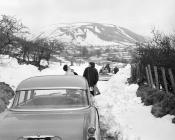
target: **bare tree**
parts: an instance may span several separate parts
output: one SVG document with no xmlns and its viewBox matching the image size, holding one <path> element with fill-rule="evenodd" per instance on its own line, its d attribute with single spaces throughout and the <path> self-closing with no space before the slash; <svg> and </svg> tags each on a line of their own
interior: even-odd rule
<svg viewBox="0 0 175 140">
<path fill-rule="evenodd" d="M 3 54 L 10 54 L 8 53 L 13 52 L 14 48 L 17 47 L 18 43 L 17 41 L 19 36 L 21 36 L 26 33 L 27 33 L 26 27 L 20 22 L 16 19 L 16 18 L 4 15 L 1 15 L 0 20 L 0 53 Z"/>
</svg>

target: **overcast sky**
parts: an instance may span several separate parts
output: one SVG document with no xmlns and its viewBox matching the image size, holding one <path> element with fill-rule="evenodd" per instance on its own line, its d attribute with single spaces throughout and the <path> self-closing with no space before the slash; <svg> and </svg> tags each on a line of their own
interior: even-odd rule
<svg viewBox="0 0 175 140">
<path fill-rule="evenodd" d="M 139 34 L 146 35 L 150 35 L 151 29 L 155 27 L 163 32 L 175 32 L 175 0 L 0 0 L 0 15 L 4 14 L 17 17 L 16 18 L 21 20 L 23 24 L 30 28 L 33 33 L 42 29 L 43 28 L 53 24 L 61 23 L 84 22 L 94 22 L 114 24 L 118 26 L 126 27 Z"/>
</svg>

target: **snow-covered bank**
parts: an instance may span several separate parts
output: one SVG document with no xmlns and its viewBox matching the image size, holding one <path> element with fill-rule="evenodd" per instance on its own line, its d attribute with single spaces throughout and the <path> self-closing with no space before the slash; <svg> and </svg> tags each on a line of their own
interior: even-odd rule
<svg viewBox="0 0 175 140">
<path fill-rule="evenodd" d="M 98 83 L 98 85 L 102 93 L 102 95 L 100 96 L 96 96 L 95 98 L 97 106 L 98 106 L 103 123 L 107 124 L 108 129 L 109 128 L 108 132 L 117 135 L 119 140 L 174 140 L 175 138 L 175 125 L 171 123 L 172 116 L 168 116 L 168 115 L 162 118 L 155 118 L 151 113 L 151 107 L 145 106 L 142 105 L 140 98 L 136 97 L 136 93 L 138 86 L 139 85 L 132 84 L 134 85 L 129 85 L 126 83 L 127 79 L 130 75 L 130 67 L 128 64 L 128 66 L 120 70 L 116 75 L 111 78 L 108 82 Z"/>
<path fill-rule="evenodd" d="M 37 67 L 36 67 L 32 65 L 28 65 L 24 64 L 25 65 L 20 65 L 18 64 L 16 59 L 12 58 L 9 58 L 5 60 L 7 61 L 3 61 L 3 63 L 0 63 L 0 82 L 5 82 L 15 89 L 20 82 L 25 79 L 33 76 L 48 75 L 62 75 L 66 72 L 63 71 L 63 65 L 65 64 L 60 65 L 59 63 L 51 63 L 49 67 L 50 68 L 45 69 L 41 71 L 38 70 Z M 72 68 L 80 75 L 82 75 L 85 68 L 86 67 L 88 66 L 87 62 L 86 64 L 82 65 L 81 66 L 77 65 L 70 67 Z"/>
</svg>

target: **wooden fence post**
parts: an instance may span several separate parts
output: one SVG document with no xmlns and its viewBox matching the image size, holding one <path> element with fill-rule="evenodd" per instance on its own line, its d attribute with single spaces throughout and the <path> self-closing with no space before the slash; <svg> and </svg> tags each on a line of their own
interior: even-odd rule
<svg viewBox="0 0 175 140">
<path fill-rule="evenodd" d="M 166 93 L 168 93 L 167 80 L 166 79 L 165 70 L 162 66 L 161 69 L 163 80 Z"/>
<path fill-rule="evenodd" d="M 140 68 L 139 63 L 137 63 L 136 68 L 136 75 L 137 79 L 141 80 L 140 79 Z"/>
<path fill-rule="evenodd" d="M 131 69 L 132 81 L 135 81 L 137 79 L 136 74 L 136 65 L 135 64 L 131 64 Z"/>
<path fill-rule="evenodd" d="M 150 83 L 152 88 L 154 88 L 154 85 L 152 75 L 151 68 L 149 64 L 148 66 L 148 70 L 150 78 Z"/>
<path fill-rule="evenodd" d="M 160 90 L 159 89 L 159 85 L 158 76 L 157 68 L 158 67 L 154 66 L 154 72 L 156 85 L 156 89 Z"/>
<path fill-rule="evenodd" d="M 146 73 L 148 84 L 151 88 L 150 78 L 148 70 L 148 69 L 147 65 L 145 68 L 146 69 Z"/>
<path fill-rule="evenodd" d="M 175 83 L 174 78 L 172 72 L 172 70 L 170 69 L 168 69 L 169 74 L 171 82 L 171 84 L 173 89 L 174 95 L 175 93 Z"/>
</svg>

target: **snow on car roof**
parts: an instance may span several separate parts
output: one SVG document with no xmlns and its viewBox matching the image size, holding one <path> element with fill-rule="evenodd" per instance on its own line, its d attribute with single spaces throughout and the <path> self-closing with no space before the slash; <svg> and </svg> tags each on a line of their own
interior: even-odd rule
<svg viewBox="0 0 175 140">
<path fill-rule="evenodd" d="M 49 75 L 45 76 L 40 76 L 32 77 L 22 81 L 18 86 L 16 90 L 21 90 L 38 89 L 51 89 L 62 88 L 66 88 L 83 89 L 87 89 L 87 83 L 84 77 L 75 75 L 77 76 L 60 75 Z"/>
</svg>

